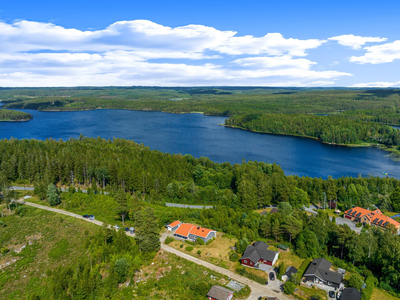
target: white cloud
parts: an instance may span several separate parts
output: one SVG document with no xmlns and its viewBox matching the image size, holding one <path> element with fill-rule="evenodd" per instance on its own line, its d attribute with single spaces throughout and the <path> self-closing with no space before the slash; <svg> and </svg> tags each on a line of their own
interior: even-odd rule
<svg viewBox="0 0 400 300">
<path fill-rule="evenodd" d="M 350 59 L 351 62 L 355 62 L 361 64 L 367 64 L 365 63 L 376 64 L 387 63 L 392 62 L 397 59 L 400 59 L 400 39 L 391 43 L 386 43 L 381 45 L 377 45 L 369 47 L 365 47 L 367 53 L 362 56 L 352 56 Z"/>
<path fill-rule="evenodd" d="M 359 88 L 366 87 L 376 87 L 380 88 L 395 87 L 399 87 L 400 85 L 400 81 L 398 82 L 378 82 L 362 83 L 354 84 L 350 87 L 361 87 Z"/>
<path fill-rule="evenodd" d="M 387 40 L 387 38 L 373 37 L 368 37 L 356 36 L 352 34 L 348 34 L 350 35 L 342 35 L 329 38 L 327 39 L 329 40 L 333 40 L 337 41 L 340 45 L 351 47 L 356 50 L 361 48 L 364 44 L 372 42 L 382 42 Z"/>
<path fill-rule="evenodd" d="M 203 25 L 189 25 L 171 28 L 146 20 L 118 21 L 102 30 L 85 31 L 64 28 L 53 24 L 27 21 L 19 21 L 12 24 L 0 22 L 0 86 L 65 86 L 88 85 L 159 85 L 163 86 L 226 85 L 316 86 L 322 84 L 331 84 L 338 78 L 352 74 L 335 71 L 321 71 L 311 70 L 317 64 L 304 57 L 309 49 L 315 49 L 326 41 L 314 39 L 303 40 L 283 37 L 280 33 L 269 33 L 262 37 L 246 36 L 238 36 L 235 31 L 223 31 Z M 165 61 L 153 61 L 161 58 Z M 238 59 L 231 57 L 241 55 Z M 209 60 L 216 62 L 211 64 Z"/>
</svg>

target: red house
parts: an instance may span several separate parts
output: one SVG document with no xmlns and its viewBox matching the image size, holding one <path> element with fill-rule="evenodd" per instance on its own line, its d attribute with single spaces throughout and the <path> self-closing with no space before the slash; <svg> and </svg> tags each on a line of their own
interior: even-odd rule
<svg viewBox="0 0 400 300">
<path fill-rule="evenodd" d="M 273 266 L 278 259 L 279 253 L 268 249 L 269 246 L 264 242 L 258 241 L 247 247 L 241 259 L 241 264 L 252 267 L 258 267 L 259 264 L 265 264 Z"/>
</svg>

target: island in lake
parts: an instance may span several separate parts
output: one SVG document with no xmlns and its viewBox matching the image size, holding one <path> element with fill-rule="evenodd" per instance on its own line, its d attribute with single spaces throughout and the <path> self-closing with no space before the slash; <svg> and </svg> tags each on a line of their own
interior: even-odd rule
<svg viewBox="0 0 400 300">
<path fill-rule="evenodd" d="M 17 111 L 12 110 L 0 109 L 0 121 L 28 121 L 32 119 L 34 117 L 30 114 L 25 112 Z"/>
</svg>

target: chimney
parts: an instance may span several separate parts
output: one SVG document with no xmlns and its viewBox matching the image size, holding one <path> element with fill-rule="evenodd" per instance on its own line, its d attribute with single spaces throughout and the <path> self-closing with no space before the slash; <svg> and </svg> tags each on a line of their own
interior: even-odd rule
<svg viewBox="0 0 400 300">
<path fill-rule="evenodd" d="M 199 231 L 200 227 L 200 226 L 198 226 L 197 228 Z"/>
</svg>

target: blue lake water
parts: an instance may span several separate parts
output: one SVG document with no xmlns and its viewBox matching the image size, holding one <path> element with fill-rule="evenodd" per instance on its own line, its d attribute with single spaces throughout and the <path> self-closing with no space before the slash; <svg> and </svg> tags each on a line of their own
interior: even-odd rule
<svg viewBox="0 0 400 300">
<path fill-rule="evenodd" d="M 43 140 L 49 138 L 66 140 L 71 137 L 78 138 L 81 133 L 86 136 L 93 137 L 99 136 L 106 139 L 115 137 L 128 139 L 161 151 L 172 153 L 191 154 L 196 157 L 205 156 L 216 162 L 242 163 L 242 159 L 262 161 L 279 164 L 287 174 L 296 174 L 300 176 L 320 177 L 326 178 L 330 175 L 335 178 L 342 176 L 350 176 L 355 177 L 359 174 L 364 175 L 382 176 L 382 172 L 387 172 L 389 176 L 400 179 L 400 163 L 390 159 L 384 151 L 374 148 L 352 148 L 322 144 L 312 139 L 256 133 L 219 126 L 218 123 L 223 123 L 225 118 L 219 117 L 204 116 L 200 114 L 173 114 L 158 112 L 149 112 L 118 110 L 101 110 L 70 112 L 43 112 L 31 110 L 22 110 L 32 114 L 35 118 L 28 122 L 0 122 L 0 138 L 37 139 Z"/>
</svg>

